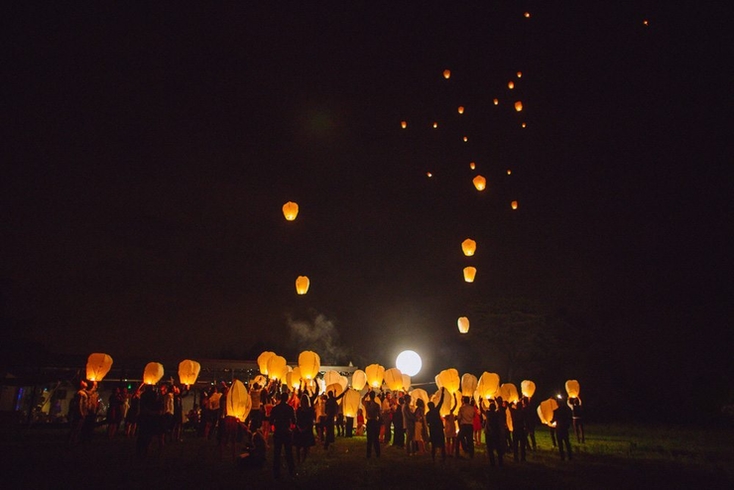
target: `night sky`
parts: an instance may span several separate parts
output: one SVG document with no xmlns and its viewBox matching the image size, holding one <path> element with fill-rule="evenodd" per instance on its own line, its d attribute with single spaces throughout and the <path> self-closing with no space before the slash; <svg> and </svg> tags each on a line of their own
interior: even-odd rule
<svg viewBox="0 0 734 490">
<path fill-rule="evenodd" d="M 390 2 L 266 2 L 259 6 L 199 3 L 184 7 L 166 2 L 59 4 L 17 2 L 2 8 L 3 104 L 1 323 L 12 340 L 40 343 L 52 352 L 82 354 L 99 350 L 115 356 L 246 357 L 259 349 L 296 351 L 315 335 L 336 361 L 379 362 L 390 367 L 400 348 L 416 348 L 426 359 L 429 369 L 444 369 L 443 359 L 461 359 L 456 317 L 506 298 L 528 300 L 546 314 L 561 315 L 595 341 L 592 366 L 600 379 L 668 390 L 674 386 L 733 386 L 731 280 L 731 45 L 723 35 L 726 12 L 655 2 L 549 5 L 545 2 L 422 2 L 397 7 Z M 301 208 L 297 221 L 285 222 L 280 207 L 295 200 Z M 298 274 L 311 277 L 310 293 L 298 297 L 293 284 Z M 479 242 L 476 256 L 464 258 L 459 244 L 468 236 Z M 464 284 L 461 271 L 466 264 L 478 267 L 477 281 Z M 488 179 L 488 188 L 480 194 L 470 181 L 478 172 Z M 493 326 L 474 322 L 470 333 Z"/>
</svg>

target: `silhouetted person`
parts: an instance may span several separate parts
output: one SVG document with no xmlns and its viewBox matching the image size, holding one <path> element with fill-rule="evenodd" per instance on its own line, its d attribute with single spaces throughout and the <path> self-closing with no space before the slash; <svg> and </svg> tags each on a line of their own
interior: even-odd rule
<svg viewBox="0 0 734 490">
<path fill-rule="evenodd" d="M 346 392 L 346 390 L 337 397 L 332 390 L 328 392 L 324 407 L 325 417 L 325 433 L 324 449 L 328 449 L 329 445 L 335 442 L 335 419 L 339 409 L 338 404 L 338 400 L 343 397 Z"/>
<path fill-rule="evenodd" d="M 569 397 L 567 403 L 572 412 L 572 421 L 575 434 L 576 434 L 578 443 L 585 443 L 582 402 L 579 397 Z"/>
<path fill-rule="evenodd" d="M 551 423 L 555 423 L 556 436 L 561 459 L 565 461 L 564 444 L 568 455 L 568 459 L 572 460 L 572 451 L 569 436 L 569 432 L 572 421 L 572 414 L 570 409 L 566 404 L 560 403 L 558 407 L 554 412 L 554 415 Z"/>
<path fill-rule="evenodd" d="M 495 401 L 490 399 L 488 410 L 484 411 L 485 420 L 484 424 L 486 447 L 491 466 L 495 466 L 495 452 L 496 454 L 499 467 L 503 467 L 503 457 L 506 446 L 505 421 L 501 419 L 502 416 Z"/>
<path fill-rule="evenodd" d="M 474 457 L 473 425 L 475 412 L 475 407 L 470 404 L 470 397 L 464 396 L 462 399 L 463 403 L 458 412 L 457 416 L 459 427 L 458 440 L 456 446 L 456 456 L 459 457 L 459 446 L 461 446 L 471 459 Z"/>
<path fill-rule="evenodd" d="M 370 391 L 363 397 L 362 402 L 365 408 L 367 443 L 367 450 L 366 454 L 367 458 L 371 458 L 371 454 L 373 447 L 375 452 L 376 457 L 380 458 L 380 445 L 379 438 L 381 426 L 381 407 L 375 400 L 376 393 L 370 389 Z"/>
<path fill-rule="evenodd" d="M 285 448 L 285 456 L 290 475 L 293 476 L 295 471 L 292 447 L 292 435 L 291 426 L 296 423 L 295 413 L 292 407 L 287 404 L 288 397 L 288 393 L 280 393 L 280 402 L 272 408 L 270 415 L 270 421 L 274 427 L 273 438 L 274 447 L 273 474 L 276 479 L 280 479 L 281 453 Z"/>
<path fill-rule="evenodd" d="M 525 427 L 525 417 L 522 405 L 520 401 L 510 404 L 510 412 L 513 428 L 512 444 L 513 450 L 513 459 L 515 463 L 519 461 L 526 462 L 527 437 Z"/>
<path fill-rule="evenodd" d="M 438 404 L 436 405 L 432 402 L 428 402 L 428 410 L 425 416 L 426 423 L 429 429 L 429 438 L 431 445 L 431 452 L 432 460 L 435 460 L 436 449 L 440 449 L 442 461 L 446 459 L 445 440 L 443 421 L 440 412 L 444 399 L 445 390 L 442 389 Z"/>
<path fill-rule="evenodd" d="M 402 409 L 403 407 L 404 401 L 403 397 L 399 397 L 397 406 L 393 414 L 393 421 L 394 433 L 392 446 L 397 447 L 404 447 L 404 442 L 405 432 L 403 420 L 403 413 Z"/>
</svg>

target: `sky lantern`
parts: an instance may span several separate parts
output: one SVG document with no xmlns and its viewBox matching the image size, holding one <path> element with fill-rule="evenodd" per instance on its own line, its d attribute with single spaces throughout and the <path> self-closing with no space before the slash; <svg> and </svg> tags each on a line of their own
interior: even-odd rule
<svg viewBox="0 0 734 490">
<path fill-rule="evenodd" d="M 509 89 L 514 89 L 514 81 L 510 80 L 507 85 Z"/>
<path fill-rule="evenodd" d="M 516 200 L 511 202 L 511 207 L 513 210 L 517 210 L 518 208 L 518 200 L 517 202 Z"/>
<path fill-rule="evenodd" d="M 301 373 L 292 371 L 286 373 L 285 380 L 285 384 L 290 388 L 296 390 L 300 387 L 300 378 L 297 376 Z"/>
<path fill-rule="evenodd" d="M 368 383 L 372 388 L 377 389 L 381 386 L 384 378 L 385 368 L 378 364 L 371 364 L 366 367 L 365 371 L 367 378 Z"/>
<path fill-rule="evenodd" d="M 143 382 L 148 385 L 154 385 L 160 381 L 164 374 L 164 368 L 162 364 L 155 362 L 149 362 L 144 369 L 143 378 Z"/>
<path fill-rule="evenodd" d="M 525 122 L 523 122 L 522 124 L 521 122 L 521 127 L 524 128 L 528 127 L 527 126 Z"/>
<path fill-rule="evenodd" d="M 433 123 L 433 127 L 435 130 L 438 126 L 438 123 L 436 122 Z"/>
<path fill-rule="evenodd" d="M 458 318 L 457 323 L 458 328 L 460 333 L 464 334 L 468 333 L 470 326 L 470 322 L 468 318 L 463 316 Z"/>
<path fill-rule="evenodd" d="M 320 357 L 316 352 L 310 351 L 304 351 L 299 354 L 298 362 L 301 378 L 307 380 L 311 380 L 315 378 L 319 372 L 320 368 Z"/>
<path fill-rule="evenodd" d="M 459 106 L 458 109 L 457 108 L 459 114 L 463 114 L 464 112 L 464 106 Z"/>
<path fill-rule="evenodd" d="M 507 175 L 511 175 L 512 172 L 511 169 L 507 169 Z"/>
<path fill-rule="evenodd" d="M 519 395 L 516 386 L 512 383 L 505 383 L 500 386 L 500 392 L 503 399 L 509 403 L 514 403 L 519 401 Z"/>
<path fill-rule="evenodd" d="M 473 283 L 476 275 L 477 270 L 476 268 L 472 266 L 468 266 L 463 269 L 464 278 L 465 282 L 469 283 Z"/>
<path fill-rule="evenodd" d="M 335 383 L 329 384 L 327 383 L 324 393 L 328 394 L 329 392 L 333 392 L 334 396 L 339 396 L 344 390 L 344 389 L 340 383 Z"/>
<path fill-rule="evenodd" d="M 401 121 L 401 127 L 402 129 L 406 129 L 407 127 L 407 121 Z"/>
<path fill-rule="evenodd" d="M 297 216 L 299 211 L 299 207 L 297 203 L 289 201 L 283 205 L 282 209 L 284 216 L 287 221 L 294 221 Z"/>
<path fill-rule="evenodd" d="M 338 383 L 342 388 L 342 390 L 346 390 L 349 384 L 349 381 L 347 377 L 345 376 L 341 375 L 339 380 Z"/>
<path fill-rule="evenodd" d="M 423 400 L 425 406 L 427 411 L 427 405 L 430 400 L 428 394 L 424 389 L 419 388 L 413 390 L 409 393 L 411 396 L 411 404 L 415 407 L 415 402 L 419 399 Z"/>
<path fill-rule="evenodd" d="M 411 378 L 408 374 L 402 373 L 402 386 L 403 391 L 407 391 L 410 388 L 411 384 Z"/>
<path fill-rule="evenodd" d="M 434 394 L 431 398 L 431 400 L 437 407 L 443 392 L 443 403 L 441 407 L 439 412 L 442 417 L 447 416 L 450 412 L 451 408 L 453 405 L 453 396 L 446 390 L 440 387 Z"/>
<path fill-rule="evenodd" d="M 267 367 L 270 357 L 275 356 L 275 353 L 270 351 L 264 351 L 258 356 L 257 361 L 260 373 L 268 377 L 268 369 Z"/>
<path fill-rule="evenodd" d="M 226 412 L 227 416 L 234 416 L 239 422 L 244 422 L 251 410 L 252 406 L 252 400 L 247 389 L 240 380 L 234 380 L 226 396 Z"/>
<path fill-rule="evenodd" d="M 520 71 L 518 71 L 516 75 L 517 75 L 517 78 L 521 78 L 522 76 L 522 72 Z"/>
<path fill-rule="evenodd" d="M 345 417 L 357 418 L 357 414 L 361 401 L 361 397 L 359 392 L 349 388 L 342 399 L 342 410 Z"/>
<path fill-rule="evenodd" d="M 284 381 L 287 370 L 287 362 L 285 358 L 277 355 L 273 355 L 268 359 L 267 363 L 267 367 L 268 375 L 271 379 L 275 379 Z"/>
<path fill-rule="evenodd" d="M 644 20 L 643 21 L 643 25 L 647 26 L 649 25 L 649 21 L 646 19 Z"/>
<path fill-rule="evenodd" d="M 500 378 L 496 373 L 484 372 L 478 380 L 477 389 L 481 397 L 486 399 L 495 398 L 500 385 Z"/>
<path fill-rule="evenodd" d="M 580 391 L 580 383 L 576 380 L 567 380 L 565 384 L 565 388 L 569 398 L 575 398 L 579 397 Z"/>
<path fill-rule="evenodd" d="M 497 98 L 494 98 L 493 101 L 493 103 L 495 106 L 498 105 L 499 101 Z"/>
<path fill-rule="evenodd" d="M 445 79 L 449 79 L 451 75 L 451 71 L 449 69 L 445 69 L 443 72 L 443 75 Z"/>
<path fill-rule="evenodd" d="M 427 177 L 431 178 L 433 176 L 432 172 L 428 171 L 430 172 L 426 172 Z"/>
<path fill-rule="evenodd" d="M 403 391 L 402 374 L 398 368 L 390 368 L 385 371 L 384 378 L 385 383 L 390 391 Z"/>
<path fill-rule="evenodd" d="M 472 181 L 475 187 L 478 191 L 483 191 L 486 187 L 486 178 L 481 175 L 477 175 Z"/>
<path fill-rule="evenodd" d="M 357 369 L 352 375 L 352 388 L 358 391 L 361 391 L 367 383 L 367 378 L 366 373 L 362 370 Z"/>
<path fill-rule="evenodd" d="M 323 379 L 327 386 L 332 384 L 339 383 L 341 375 L 335 370 L 331 370 L 327 372 L 324 375 Z"/>
<path fill-rule="evenodd" d="M 469 165 L 471 170 L 475 170 L 476 166 L 475 162 L 470 162 L 470 164 Z"/>
<path fill-rule="evenodd" d="M 440 372 L 438 376 L 442 387 L 447 389 L 449 393 L 453 395 L 455 393 L 459 390 L 460 386 L 460 380 L 458 372 L 455 368 L 450 368 L 444 370 Z"/>
<path fill-rule="evenodd" d="M 523 107 L 523 105 L 521 101 L 516 101 L 514 105 L 516 111 L 518 112 L 522 111 Z"/>
<path fill-rule="evenodd" d="M 296 291 L 298 295 L 304 295 L 308 292 L 310 285 L 310 279 L 306 276 L 298 276 L 295 282 Z"/>
<path fill-rule="evenodd" d="M 186 359 L 179 363 L 178 371 L 179 379 L 181 384 L 186 386 L 190 386 L 194 385 L 199 375 L 201 367 L 199 363 L 195 361 Z"/>
<path fill-rule="evenodd" d="M 530 380 L 523 380 L 521 383 L 521 391 L 522 395 L 528 398 L 532 398 L 536 390 L 536 386 L 534 382 Z"/>
<path fill-rule="evenodd" d="M 524 15 L 525 18 L 530 18 L 531 16 L 532 15 L 528 12 L 525 12 Z"/>
<path fill-rule="evenodd" d="M 558 402 L 553 398 L 549 398 L 549 399 L 542 401 L 537 408 L 537 412 L 541 422 L 546 425 L 550 425 L 553 418 L 553 413 L 558 407 Z"/>
<path fill-rule="evenodd" d="M 473 239 L 467 238 L 461 243 L 462 250 L 465 256 L 473 256 L 476 250 L 476 243 Z"/>
<path fill-rule="evenodd" d="M 476 376 L 470 373 L 464 373 L 461 378 L 461 389 L 462 393 L 468 394 L 472 394 L 476 391 L 478 382 Z"/>
<path fill-rule="evenodd" d="M 466 136 L 464 136 L 463 139 L 464 142 L 468 142 L 468 137 Z"/>
<path fill-rule="evenodd" d="M 102 380 L 110 370 L 114 360 L 109 355 L 102 353 L 93 353 L 89 355 L 86 366 L 86 379 L 98 382 Z"/>
</svg>

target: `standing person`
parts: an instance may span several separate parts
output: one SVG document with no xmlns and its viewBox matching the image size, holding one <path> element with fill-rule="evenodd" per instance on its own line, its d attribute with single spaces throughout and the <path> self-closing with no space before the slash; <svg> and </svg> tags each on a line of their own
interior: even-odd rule
<svg viewBox="0 0 734 490">
<path fill-rule="evenodd" d="M 470 397 L 464 396 L 462 399 L 462 406 L 459 408 L 458 417 L 459 428 L 458 441 L 455 452 L 457 457 L 459 457 L 459 446 L 461 446 L 471 459 L 474 457 L 473 423 L 475 412 L 475 408 L 469 403 Z"/>
<path fill-rule="evenodd" d="M 414 440 L 416 447 L 416 452 L 420 452 L 421 454 L 425 454 L 425 441 L 427 438 L 427 428 L 425 422 L 425 406 L 422 399 L 418 398 L 416 401 L 415 418 L 415 431 Z"/>
<path fill-rule="evenodd" d="M 393 446 L 402 448 L 404 445 L 404 440 L 405 432 L 403 420 L 403 410 L 404 398 L 400 396 L 396 407 L 393 413 L 393 421 L 394 431 L 393 442 Z"/>
<path fill-rule="evenodd" d="M 97 381 L 91 381 L 86 389 L 87 397 L 87 411 L 83 421 L 81 432 L 81 438 L 82 442 L 89 442 L 93 437 L 97 422 L 97 415 L 99 408 L 99 394 L 97 390 Z"/>
<path fill-rule="evenodd" d="M 221 394 L 217 386 L 212 386 L 208 401 L 205 415 L 206 421 L 204 432 L 204 438 L 210 439 L 216 428 L 219 418 L 220 404 Z"/>
<path fill-rule="evenodd" d="M 249 392 L 252 403 L 252 408 L 249 416 L 250 430 L 253 434 L 262 427 L 262 419 L 261 396 L 262 389 L 258 383 L 253 383 L 253 384 Z"/>
<path fill-rule="evenodd" d="M 577 442 L 580 444 L 585 442 L 582 407 L 580 397 L 568 397 L 567 404 L 571 410 L 573 427 L 575 433 L 577 437 Z"/>
<path fill-rule="evenodd" d="M 365 409 L 367 440 L 367 451 L 366 456 L 370 459 L 373 446 L 374 448 L 376 457 L 380 458 L 380 445 L 379 438 L 381 425 L 381 421 L 380 417 L 381 407 L 375 400 L 376 393 L 371 389 L 366 393 L 362 400 Z"/>
<path fill-rule="evenodd" d="M 108 427 L 107 433 L 109 439 L 113 439 L 122 421 L 122 413 L 124 401 L 122 391 L 120 387 L 116 387 L 112 394 L 110 396 L 108 402 L 109 402 L 106 416 L 106 420 Z"/>
<path fill-rule="evenodd" d="M 298 408 L 295 412 L 296 420 L 296 426 L 294 436 L 294 445 L 296 448 L 296 458 L 298 463 L 305 462 L 309 452 L 310 447 L 315 446 L 314 428 L 315 420 L 315 413 L 314 409 L 311 405 L 308 395 L 304 393 L 301 397 L 300 403 Z"/>
<path fill-rule="evenodd" d="M 324 449 L 328 449 L 330 444 L 335 443 L 335 419 L 339 409 L 338 400 L 342 398 L 346 392 L 346 390 L 337 397 L 332 390 L 328 392 L 324 408 L 325 416 L 325 436 Z"/>
<path fill-rule="evenodd" d="M 392 430 L 391 428 L 393 420 L 392 414 L 393 404 L 392 393 L 388 392 L 384 396 L 381 407 L 381 420 L 383 425 L 380 430 L 380 438 L 382 443 L 389 444 L 391 440 Z"/>
<path fill-rule="evenodd" d="M 495 452 L 497 456 L 498 466 L 503 467 L 503 456 L 506 445 L 505 438 L 505 423 L 502 419 L 495 400 L 490 400 L 488 410 L 484 412 L 485 438 L 486 449 L 489 456 L 491 466 L 495 466 Z"/>
<path fill-rule="evenodd" d="M 293 408 L 287 404 L 288 398 L 288 393 L 281 393 L 279 403 L 273 407 L 270 413 L 270 421 L 274 427 L 273 438 L 274 448 L 273 473 L 276 480 L 280 478 L 281 462 L 281 453 L 284 448 L 285 456 L 290 476 L 294 476 L 295 471 L 292 447 L 292 435 L 291 426 L 296 423 L 296 417 Z"/>
<path fill-rule="evenodd" d="M 166 442 L 171 442 L 172 434 L 174 411 L 174 396 L 170 385 L 164 383 L 160 388 L 160 392 L 159 396 L 161 405 L 161 412 L 159 417 L 160 423 L 159 443 L 162 448 Z"/>
<path fill-rule="evenodd" d="M 173 385 L 172 389 L 174 409 L 173 410 L 173 418 L 171 434 L 173 442 L 182 442 L 183 416 L 183 402 L 182 398 L 189 392 L 184 393 L 183 394 L 179 386 Z"/>
<path fill-rule="evenodd" d="M 453 401 L 452 406 L 449 412 L 444 419 L 444 427 L 447 450 L 449 457 L 452 457 L 457 446 L 457 441 L 456 418 L 455 411 L 458 403 L 455 394 L 452 395 Z"/>
<path fill-rule="evenodd" d="M 527 441 L 526 443 L 527 447 L 533 451 L 537 449 L 535 434 L 535 430 L 537 422 L 537 416 L 535 411 L 530 408 L 530 399 L 527 397 L 523 397 L 521 401 L 523 409 L 524 419 L 524 423 Z"/>
<path fill-rule="evenodd" d="M 84 379 L 79 382 L 79 389 L 75 394 L 70 403 L 69 408 L 68 417 L 71 429 L 69 436 L 69 444 L 72 445 L 78 443 L 81 439 L 81 433 L 88 410 L 89 404 L 88 402 L 87 383 Z"/>
<path fill-rule="evenodd" d="M 152 385 L 145 385 L 144 390 L 140 396 L 137 437 L 136 444 L 136 453 L 138 457 L 143 457 L 147 456 L 150 444 L 153 437 L 157 432 L 158 415 L 157 410 L 157 396 Z"/>
<path fill-rule="evenodd" d="M 130 406 L 125 417 L 125 433 L 126 437 L 135 437 L 137 430 L 138 420 L 140 409 L 140 401 L 141 393 L 140 389 L 137 389 L 130 399 Z"/>
<path fill-rule="evenodd" d="M 481 437 L 483 424 L 482 423 L 481 414 L 481 410 L 479 410 L 477 405 L 473 397 L 471 399 L 471 404 L 475 409 L 475 413 L 473 421 L 473 434 L 475 447 L 481 445 Z"/>
<path fill-rule="evenodd" d="M 569 435 L 569 431 L 572 421 L 572 414 L 570 409 L 567 405 L 560 403 L 558 407 L 554 412 L 554 415 L 551 424 L 555 423 L 556 436 L 561 460 L 565 460 L 564 445 L 567 451 L 569 460 L 572 460 L 572 453 Z"/>
<path fill-rule="evenodd" d="M 522 405 L 520 401 L 510 404 L 510 412 L 513 428 L 513 433 L 512 437 L 513 445 L 513 461 L 516 462 L 520 461 L 525 463 L 526 459 L 527 437 L 525 427 L 525 417 Z"/>
<path fill-rule="evenodd" d="M 428 402 L 428 411 L 426 414 L 425 419 L 429 429 L 430 434 L 431 452 L 432 460 L 435 461 L 436 448 L 440 449 L 442 461 L 445 461 L 446 457 L 445 442 L 445 436 L 442 418 L 440 412 L 444 399 L 444 390 L 441 390 L 441 395 L 437 406 L 432 402 Z"/>
<path fill-rule="evenodd" d="M 411 400 L 411 396 L 407 394 L 404 397 L 404 404 L 402 408 L 403 418 L 403 422 L 405 429 L 406 438 L 405 445 L 407 453 L 410 455 L 414 454 L 414 445 L 413 447 L 416 424 L 416 418 L 415 413 L 410 409 Z"/>
</svg>

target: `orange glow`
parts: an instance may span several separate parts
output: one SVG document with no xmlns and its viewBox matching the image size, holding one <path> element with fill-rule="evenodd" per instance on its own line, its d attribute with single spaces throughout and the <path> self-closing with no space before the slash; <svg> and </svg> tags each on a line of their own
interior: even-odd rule
<svg viewBox="0 0 734 490">
<path fill-rule="evenodd" d="M 434 175 L 430 172 L 427 172 L 426 174 L 429 178 L 433 176 Z"/>
<path fill-rule="evenodd" d="M 471 283 L 474 282 L 475 277 L 476 275 L 477 269 L 474 267 L 469 266 L 463 269 L 464 278 L 465 282 Z"/>
<path fill-rule="evenodd" d="M 508 88 L 510 89 L 514 89 L 514 83 L 513 81 L 509 81 L 508 84 Z"/>
<path fill-rule="evenodd" d="M 520 71 L 517 72 L 517 77 L 520 78 L 522 77 L 522 72 Z"/>
<path fill-rule="evenodd" d="M 531 16 L 532 15 L 528 12 L 525 12 L 524 15 L 525 18 L 530 18 Z"/>
<path fill-rule="evenodd" d="M 518 112 L 522 111 L 523 107 L 523 105 L 521 101 L 516 101 L 514 105 L 516 111 Z"/>
<path fill-rule="evenodd" d="M 464 136 L 463 139 L 464 142 L 467 142 L 468 141 L 468 137 L 466 136 Z"/>
<path fill-rule="evenodd" d="M 407 123 L 406 121 L 402 121 L 401 124 L 401 128 L 406 129 L 407 127 Z"/>
<path fill-rule="evenodd" d="M 458 109 L 457 108 L 459 114 L 463 114 L 464 112 L 464 108 L 463 106 L 459 106 Z"/>
<path fill-rule="evenodd" d="M 511 169 L 507 169 L 507 175 L 511 175 L 512 171 L 511 173 Z"/>
<path fill-rule="evenodd" d="M 296 291 L 298 295 L 304 295 L 308 292 L 310 285 L 310 279 L 306 276 L 298 276 L 295 282 Z"/>
<path fill-rule="evenodd" d="M 294 221 L 297 216 L 299 211 L 299 207 L 297 203 L 289 201 L 283 205 L 282 209 L 284 216 L 287 221 Z"/>
<path fill-rule="evenodd" d="M 486 178 L 480 175 L 477 175 L 472 181 L 475 187 L 478 191 L 483 191 L 486 187 Z"/>
<path fill-rule="evenodd" d="M 473 170 L 477 167 L 476 166 L 475 162 L 471 162 L 470 165 L 469 164 L 471 170 Z"/>
<path fill-rule="evenodd" d="M 470 323 L 468 318 L 466 317 L 460 317 L 457 321 L 457 325 L 460 333 L 464 334 L 468 332 L 470 327 Z"/>
<path fill-rule="evenodd" d="M 445 79 L 449 79 L 451 75 L 451 71 L 447 69 L 443 71 L 443 75 Z"/>
<path fill-rule="evenodd" d="M 518 201 L 512 201 L 511 203 L 511 207 L 513 210 L 517 210 L 518 208 Z"/>
<path fill-rule="evenodd" d="M 436 122 L 433 123 L 433 127 L 435 130 L 438 126 L 438 123 Z"/>
<path fill-rule="evenodd" d="M 493 101 L 494 105 L 498 105 L 499 102 L 497 98 L 494 98 Z"/>
</svg>

